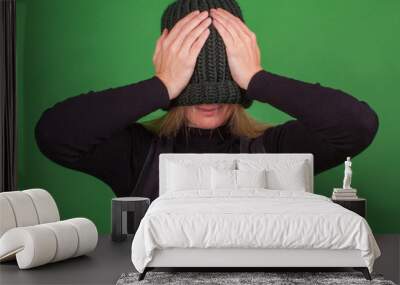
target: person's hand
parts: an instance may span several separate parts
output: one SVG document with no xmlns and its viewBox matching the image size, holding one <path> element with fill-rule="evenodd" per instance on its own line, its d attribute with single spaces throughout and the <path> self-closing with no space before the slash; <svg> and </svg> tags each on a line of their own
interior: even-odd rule
<svg viewBox="0 0 400 285">
<path fill-rule="evenodd" d="M 250 80 L 254 74 L 263 69 L 261 66 L 260 51 L 257 42 L 255 33 L 250 30 L 239 18 L 222 8 L 213 9 L 210 10 L 210 14 L 213 19 L 213 24 L 219 33 L 225 44 L 230 70 L 234 81 L 243 89 L 247 90 Z"/>
<path fill-rule="evenodd" d="M 208 28 L 212 21 L 208 15 L 208 11 L 201 12 L 196 10 L 179 20 L 169 32 L 165 29 L 160 37 L 157 41 L 156 48 L 153 58 L 153 64 L 155 65 L 156 75 L 166 86 L 171 100 L 177 97 L 189 82 L 194 70 L 198 55 L 207 39 L 210 32 Z"/>
</svg>

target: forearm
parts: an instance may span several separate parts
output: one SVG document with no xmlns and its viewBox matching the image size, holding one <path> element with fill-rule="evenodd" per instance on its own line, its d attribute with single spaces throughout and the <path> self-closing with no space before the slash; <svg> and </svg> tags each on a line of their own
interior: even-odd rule
<svg viewBox="0 0 400 285">
<path fill-rule="evenodd" d="M 62 152 L 66 155 L 70 156 L 68 160 L 78 159 L 85 153 L 89 151 L 92 146 L 98 144 L 110 137 L 114 133 L 125 128 L 145 115 L 158 109 L 169 105 L 169 99 L 168 92 L 165 86 L 158 77 L 154 76 L 155 77 L 122 87 L 108 89 L 96 92 L 93 91 L 70 98 L 56 104 L 52 107 L 45 110 L 37 123 L 35 130 L 36 139 L 40 147 L 44 152 L 48 151 L 53 153 Z"/>
<path fill-rule="evenodd" d="M 340 90 L 322 86 L 318 83 L 312 84 L 289 78 L 275 74 L 262 70 L 254 75 L 250 82 L 247 92 L 247 96 L 252 99 L 267 103 L 299 120 L 305 126 L 311 131 L 317 133 L 333 146 L 338 147 L 342 145 L 360 145 L 364 146 L 369 144 L 373 138 L 378 128 L 378 118 L 376 113 L 371 109 L 367 103 L 359 100 Z"/>
</svg>

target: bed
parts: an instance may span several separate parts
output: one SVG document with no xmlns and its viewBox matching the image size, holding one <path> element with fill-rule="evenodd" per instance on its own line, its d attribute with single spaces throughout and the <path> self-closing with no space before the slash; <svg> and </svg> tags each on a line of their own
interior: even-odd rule
<svg viewBox="0 0 400 285">
<path fill-rule="evenodd" d="M 357 214 L 333 202 L 329 198 L 314 193 L 313 155 L 309 153 L 262 153 L 258 154 L 164 153 L 159 156 L 159 175 L 160 195 L 151 204 L 140 224 L 132 242 L 131 255 L 132 263 L 140 274 L 139 281 L 145 277 L 146 272 L 155 268 L 190 267 L 231 267 L 241 269 L 248 267 L 350 267 L 362 271 L 366 279 L 370 280 L 374 262 L 381 254 L 367 221 Z"/>
</svg>

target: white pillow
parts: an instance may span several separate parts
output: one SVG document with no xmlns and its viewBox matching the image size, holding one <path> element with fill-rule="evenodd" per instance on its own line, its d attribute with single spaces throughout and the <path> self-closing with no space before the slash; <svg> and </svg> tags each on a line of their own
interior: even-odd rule
<svg viewBox="0 0 400 285">
<path fill-rule="evenodd" d="M 241 189 L 242 188 L 267 188 L 267 182 L 266 171 L 265 169 L 259 170 L 244 170 L 222 169 L 217 169 L 213 167 L 211 169 L 211 178 L 212 190 L 228 190 L 232 191 Z"/>
<path fill-rule="evenodd" d="M 304 162 L 293 165 L 294 167 L 281 170 L 282 169 L 271 169 L 267 171 L 268 189 L 279 190 L 306 191 L 307 187 L 307 182 L 305 164 Z"/>
<path fill-rule="evenodd" d="M 211 189 L 211 181 L 210 166 L 203 166 L 191 165 L 189 164 L 185 165 L 177 163 L 170 161 L 167 166 L 167 173 L 166 184 L 167 191 L 181 191 L 197 189 Z"/>
<path fill-rule="evenodd" d="M 308 177 L 308 169 L 307 165 L 306 160 L 296 161 L 289 160 L 285 161 L 266 161 L 258 160 L 240 159 L 237 161 L 239 170 L 259 170 L 266 169 L 267 188 L 273 190 L 282 190 L 305 191 L 310 188 L 310 183 Z"/>
<path fill-rule="evenodd" d="M 187 158 L 173 158 L 166 160 L 167 167 L 169 163 L 173 163 L 182 165 L 186 167 L 187 166 L 207 166 L 214 167 L 220 169 L 236 169 L 236 159 L 211 159 L 204 157 L 200 157 L 202 156 L 198 154 L 193 157 L 193 159 Z"/>
<path fill-rule="evenodd" d="M 253 170 L 235 170 L 236 174 L 237 186 L 239 188 L 266 188 L 268 187 L 267 180 L 267 173 L 266 169 L 262 169 L 258 170 L 257 169 Z"/>
<path fill-rule="evenodd" d="M 216 190 L 223 189 L 233 191 L 231 190 L 236 190 L 236 170 L 232 169 L 218 169 L 212 166 L 211 171 L 211 184 L 212 184 L 211 188 L 212 190 Z"/>
</svg>

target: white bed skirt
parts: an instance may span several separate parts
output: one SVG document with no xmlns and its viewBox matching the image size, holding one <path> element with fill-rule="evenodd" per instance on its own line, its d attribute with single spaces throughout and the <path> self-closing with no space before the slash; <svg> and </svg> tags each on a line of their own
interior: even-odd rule
<svg viewBox="0 0 400 285">
<path fill-rule="evenodd" d="M 153 258 L 147 265 L 147 267 L 365 267 L 367 266 L 361 255 L 360 250 L 352 249 L 353 250 L 307 249 L 284 249 L 226 248 L 210 248 L 206 249 L 200 248 L 169 248 L 167 249 L 155 249 Z"/>
</svg>

